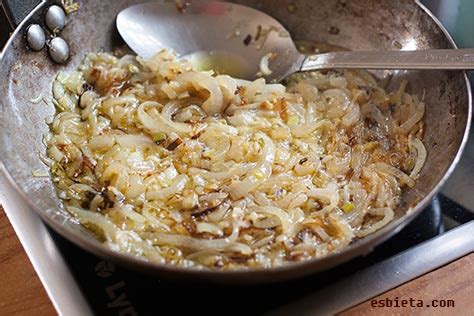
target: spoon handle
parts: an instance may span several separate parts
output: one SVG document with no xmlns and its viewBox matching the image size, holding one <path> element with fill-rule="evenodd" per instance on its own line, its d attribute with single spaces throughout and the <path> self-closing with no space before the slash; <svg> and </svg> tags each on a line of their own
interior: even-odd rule
<svg viewBox="0 0 474 316">
<path fill-rule="evenodd" d="M 407 51 L 354 51 L 334 52 L 307 56 L 302 63 L 300 71 L 306 71 L 326 69 L 356 68 L 371 69 L 426 69 L 465 70 L 474 69 L 474 48 L 468 48 L 466 49 L 449 49 L 429 50 Z"/>
</svg>

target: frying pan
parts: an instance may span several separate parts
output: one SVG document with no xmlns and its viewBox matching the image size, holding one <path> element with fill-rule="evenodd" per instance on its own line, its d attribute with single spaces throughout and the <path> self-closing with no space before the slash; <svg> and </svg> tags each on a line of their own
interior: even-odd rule
<svg viewBox="0 0 474 316">
<path fill-rule="evenodd" d="M 465 73 L 460 71 L 380 71 L 375 74 L 380 78 L 390 78 L 387 89 L 395 89 L 403 79 L 409 80 L 409 91 L 423 97 L 427 106 L 424 120 L 426 125 L 424 142 L 428 151 L 428 157 L 415 188 L 403 193 L 402 202 L 395 212 L 395 219 L 379 231 L 353 243 L 345 250 L 321 259 L 315 259 L 270 269 L 258 269 L 243 271 L 200 271 L 147 262 L 112 251 L 98 241 L 63 209 L 49 177 L 42 178 L 34 177 L 31 172 L 48 169 L 38 158 L 46 153 L 41 137 L 49 130 L 44 118 L 54 114 L 54 108 L 43 103 L 31 102 L 39 97 L 51 100 L 51 82 L 59 71 L 72 71 L 80 64 L 86 53 L 101 50 L 109 51 L 118 45 L 123 45 L 115 29 L 115 16 L 123 9 L 137 2 L 129 0 L 101 1 L 97 0 L 80 0 L 80 10 L 68 16 L 66 28 L 60 34 L 69 43 L 71 56 L 67 62 L 61 65 L 53 63 L 45 51 L 34 52 L 27 47 L 24 36 L 27 27 L 32 23 L 44 24 L 44 12 L 54 1 L 43 0 L 18 26 L 1 55 L 0 74 L 3 79 L 0 84 L 0 149 L 1 169 L 22 198 L 26 200 L 47 225 L 73 243 L 99 256 L 137 270 L 173 280 L 202 280 L 221 283 L 251 283 L 283 281 L 326 270 L 361 255 L 369 253 L 373 248 L 398 232 L 417 216 L 439 190 L 456 165 L 466 142 L 471 118 L 471 95 L 469 82 Z M 236 2 L 259 9 L 276 18 L 290 31 L 294 39 L 326 43 L 354 50 L 369 50 L 455 48 L 455 44 L 447 32 L 430 12 L 417 1 L 409 0 L 365 0 L 353 1 L 331 0 L 259 0 L 240 0 Z M 4 1 L 18 6 L 23 1 Z"/>
</svg>

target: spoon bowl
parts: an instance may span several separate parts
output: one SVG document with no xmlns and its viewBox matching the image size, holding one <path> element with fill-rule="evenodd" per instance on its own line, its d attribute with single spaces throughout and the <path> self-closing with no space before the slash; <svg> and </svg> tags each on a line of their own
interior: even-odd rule
<svg viewBox="0 0 474 316">
<path fill-rule="evenodd" d="M 191 55 L 191 62 L 203 70 L 209 70 L 216 64 L 222 68 L 222 64 L 226 65 L 227 74 L 250 80 L 255 79 L 259 74 L 261 61 L 266 56 L 274 56 L 270 62 L 271 73 L 266 76 L 267 80 L 280 80 L 295 71 L 304 58 L 295 47 L 289 33 L 280 23 L 270 16 L 259 11 L 245 6 L 223 2 L 212 2 L 201 1 L 192 3 L 183 10 L 178 10 L 174 2 L 154 2 L 132 6 L 120 12 L 117 18 L 116 24 L 119 32 L 127 44 L 139 55 L 147 59 L 160 50 L 165 48 L 174 50 L 181 56 Z"/>
</svg>

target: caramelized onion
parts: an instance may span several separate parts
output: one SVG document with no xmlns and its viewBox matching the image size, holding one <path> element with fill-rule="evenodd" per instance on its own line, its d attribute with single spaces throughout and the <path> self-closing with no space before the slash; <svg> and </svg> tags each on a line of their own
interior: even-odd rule
<svg viewBox="0 0 474 316">
<path fill-rule="evenodd" d="M 70 74 L 59 74 L 52 86 L 56 114 L 49 122 L 50 133 L 44 137 L 48 158 L 44 159 L 49 167 L 60 198 L 70 213 L 111 249 L 147 260 L 190 268 L 246 269 L 256 267 L 274 267 L 294 261 L 323 257 L 345 249 L 355 237 L 364 237 L 379 230 L 391 221 L 402 197 L 402 187 L 413 187 L 428 156 L 418 132 L 425 105 L 407 92 L 405 82 L 395 93 L 386 93 L 366 71 L 350 70 L 297 74 L 286 87 L 280 84 L 269 84 L 262 78 L 250 81 L 195 70 L 186 60 L 177 58 L 172 52 L 162 50 L 149 60 L 129 55 L 117 57 L 107 53 L 89 54 L 81 67 Z M 270 73 L 267 55 L 262 61 L 262 72 Z"/>
</svg>

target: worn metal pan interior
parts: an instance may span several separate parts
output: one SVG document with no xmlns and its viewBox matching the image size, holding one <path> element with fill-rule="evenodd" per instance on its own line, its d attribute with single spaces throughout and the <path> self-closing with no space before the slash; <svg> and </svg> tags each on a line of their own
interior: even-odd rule
<svg viewBox="0 0 474 316">
<path fill-rule="evenodd" d="M 149 263 L 111 251 L 97 241 L 62 209 L 50 179 L 33 177 L 32 172 L 36 170 L 47 170 L 40 160 L 38 155 L 46 153 L 41 136 L 48 131 L 44 119 L 54 113 L 54 107 L 28 101 L 40 95 L 46 99 L 51 98 L 51 82 L 58 71 L 70 71 L 77 67 L 87 52 L 102 50 L 108 51 L 121 42 L 115 30 L 115 17 L 120 10 L 135 2 L 127 0 L 106 1 L 80 0 L 81 9 L 68 18 L 68 23 L 62 35 L 70 44 L 72 57 L 66 65 L 57 65 L 52 63 L 45 52 L 33 53 L 26 48 L 23 36 L 26 26 L 32 22 L 41 22 L 46 0 L 20 26 L 3 52 L 0 70 L 3 79 L 0 85 L 1 114 L 0 129 L 0 156 L 4 171 L 22 196 L 50 227 L 77 245 L 98 255 L 142 271 L 150 272 L 163 277 L 188 280 L 193 279 L 235 283 L 254 283 L 266 281 L 281 281 L 328 269 L 356 256 L 370 252 L 375 246 L 399 231 L 419 213 L 427 204 L 454 168 L 467 138 L 471 112 L 471 100 L 469 83 L 464 72 L 456 71 L 393 71 L 389 88 L 395 88 L 402 79 L 408 79 L 410 91 L 424 97 L 427 107 L 425 119 L 426 124 L 425 141 L 428 152 L 428 158 L 416 187 L 403 195 L 403 201 L 393 222 L 374 234 L 354 243 L 343 252 L 321 259 L 307 261 L 273 269 L 229 272 L 221 271 L 197 271 Z M 355 50 L 373 50 L 404 49 L 453 48 L 455 44 L 439 23 L 419 4 L 412 0 L 385 1 L 375 0 L 345 1 L 341 0 L 280 0 L 277 6 L 273 0 L 239 0 L 240 3 L 258 8 L 280 20 L 291 32 L 294 39 L 329 43 Z M 290 13 L 287 7 L 291 4 L 296 6 L 296 11 Z M 406 213 L 407 207 L 417 205 L 412 211 Z M 382 72 L 378 75 L 385 76 L 390 72 Z"/>
</svg>

